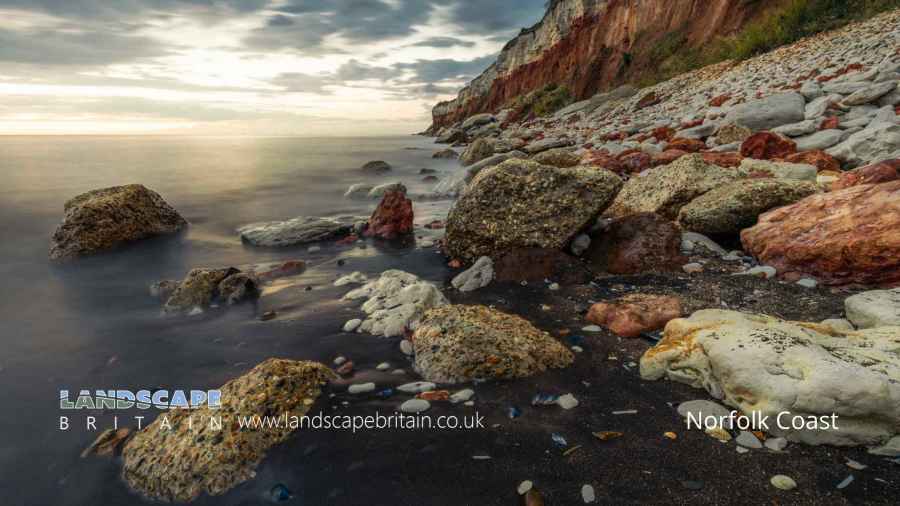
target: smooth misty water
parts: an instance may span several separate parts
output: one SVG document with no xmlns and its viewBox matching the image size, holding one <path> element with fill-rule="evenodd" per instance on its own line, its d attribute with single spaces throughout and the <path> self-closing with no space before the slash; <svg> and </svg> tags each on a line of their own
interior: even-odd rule
<svg viewBox="0 0 900 506">
<path fill-rule="evenodd" d="M 255 221 L 284 219 L 302 215 L 369 214 L 375 202 L 345 200 L 341 196 L 350 183 L 405 181 L 414 193 L 425 189 L 417 170 L 427 166 L 447 173 L 457 162 L 431 160 L 432 140 L 419 137 L 350 139 L 69 137 L 0 137 L 0 235 L 0 275 L 6 292 L 0 301 L 0 496 L 0 503 L 13 505 L 128 504 L 139 502 L 118 478 L 118 463 L 104 458 L 79 459 L 80 452 L 98 435 L 78 425 L 85 414 L 73 416 L 75 428 L 59 431 L 58 390 L 129 388 L 215 388 L 270 356 L 326 361 L 354 346 L 391 347 L 396 343 L 364 342 L 361 337 L 340 336 L 340 326 L 350 309 L 336 302 L 340 293 L 328 286 L 338 271 L 361 270 L 373 275 L 387 268 L 403 268 L 433 279 L 444 275 L 442 259 L 433 252 L 402 245 L 370 243 L 367 249 L 327 247 L 311 256 L 304 248 L 261 250 L 242 245 L 234 229 Z M 64 201 L 89 189 L 140 182 L 158 192 L 192 223 L 188 233 L 176 238 L 150 240 L 122 250 L 59 267 L 47 260 L 49 237 L 61 217 Z M 147 286 L 158 279 L 180 279 L 192 267 L 217 267 L 293 258 L 307 259 L 313 267 L 307 275 L 314 290 L 283 295 L 291 321 L 261 323 L 254 317 L 265 308 L 247 304 L 221 314 L 192 319 L 160 318 L 159 302 L 148 296 Z M 246 491 L 211 500 L 210 504 L 249 504 L 261 502 L 259 493 L 279 477 L 267 476 Z M 359 165 L 374 159 L 388 160 L 396 169 L 390 176 L 366 178 L 358 172 Z M 442 204 L 417 204 L 417 209 L 439 209 Z M 339 256 L 349 263 L 341 270 L 333 264 Z M 99 424 L 103 428 L 113 414 L 104 413 Z"/>
</svg>

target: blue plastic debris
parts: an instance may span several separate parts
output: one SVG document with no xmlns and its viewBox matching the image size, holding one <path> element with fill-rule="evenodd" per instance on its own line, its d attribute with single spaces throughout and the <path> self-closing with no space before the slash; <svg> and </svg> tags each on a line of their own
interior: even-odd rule
<svg viewBox="0 0 900 506">
<path fill-rule="evenodd" d="M 270 491 L 270 495 L 271 499 L 275 502 L 282 502 L 290 500 L 292 496 L 290 490 L 284 485 L 279 483 L 272 487 Z"/>
<path fill-rule="evenodd" d="M 556 433 L 552 433 L 551 437 L 554 443 L 558 446 L 562 448 L 563 448 L 568 446 L 568 444 L 564 437 L 559 434 Z"/>
<path fill-rule="evenodd" d="M 534 396 L 531 402 L 532 406 L 545 406 L 554 405 L 557 403 L 559 396 L 551 394 L 543 394 L 539 393 Z"/>
<path fill-rule="evenodd" d="M 394 395 L 394 390 L 390 388 L 381 391 L 376 394 L 377 397 L 381 398 L 385 398 L 385 399 L 390 397 Z"/>
<path fill-rule="evenodd" d="M 508 418 L 513 419 L 517 418 L 522 415 L 521 414 L 521 410 L 515 406 L 511 406 L 508 410 Z"/>
</svg>

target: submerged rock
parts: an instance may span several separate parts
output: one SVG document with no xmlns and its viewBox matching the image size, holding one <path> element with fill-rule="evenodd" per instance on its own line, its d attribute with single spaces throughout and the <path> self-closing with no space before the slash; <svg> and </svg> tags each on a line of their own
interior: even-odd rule
<svg viewBox="0 0 900 506">
<path fill-rule="evenodd" d="M 603 211 L 621 186 L 621 180 L 611 172 L 586 168 L 559 168 L 543 166 L 533 162 L 515 159 L 481 172 L 466 193 L 459 200 L 448 216 L 446 240 L 448 253 L 453 257 L 471 262 L 482 256 L 499 257 L 514 247 L 537 247 L 561 249 L 599 214 Z"/>
<path fill-rule="evenodd" d="M 183 281 L 179 282 L 166 301 L 163 308 L 166 313 L 185 313 L 193 311 L 206 309 L 214 302 L 233 305 L 254 297 L 258 295 L 258 281 L 256 277 L 250 274 L 244 273 L 235 268 L 212 269 L 198 268 L 190 271 Z"/>
<path fill-rule="evenodd" d="M 669 379 L 707 390 L 709 394 L 746 414 L 756 413 L 770 417 L 768 432 L 797 442 L 840 445 L 881 445 L 900 432 L 900 335 L 900 327 L 885 327 L 854 332 L 843 332 L 833 327 L 818 324 L 785 321 L 766 316 L 719 310 L 702 310 L 688 318 L 672 320 L 666 327 L 662 341 L 643 355 L 640 364 L 641 376 L 648 380 Z M 774 419 L 783 411 L 782 420 L 792 421 L 796 415 L 803 418 L 837 416 L 837 427 L 777 424 Z"/>
<path fill-rule="evenodd" d="M 386 162 L 382 161 L 369 161 L 360 168 L 363 172 L 375 174 L 382 174 L 391 171 L 392 169 L 391 165 Z"/>
<path fill-rule="evenodd" d="M 271 447 L 284 441 L 295 431 L 291 427 L 269 428 L 262 430 L 241 430 L 238 418 L 258 416 L 266 413 L 301 417 L 307 412 L 321 393 L 321 387 L 336 376 L 323 364 L 270 358 L 242 376 L 221 386 L 221 408 L 179 409 L 163 413 L 150 425 L 136 433 L 123 449 L 123 478 L 129 486 L 147 498 L 168 502 L 189 502 L 205 494 L 217 496 L 254 477 L 256 468 Z"/>
<path fill-rule="evenodd" d="M 531 376 L 549 369 L 566 367 L 573 362 L 574 356 L 568 349 L 548 334 L 537 329 L 524 319 L 482 306 L 449 305 L 428 311 L 414 335 L 413 342 L 415 350 L 414 368 L 427 380 L 442 383 L 454 383 L 468 381 L 478 378 L 510 379 Z"/>
<path fill-rule="evenodd" d="M 290 220 L 249 224 L 238 229 L 241 239 L 251 245 L 263 247 L 284 247 L 329 240 L 337 240 L 351 234 L 357 221 L 356 217 L 327 218 L 313 217 L 299 217 Z"/>
<path fill-rule="evenodd" d="M 362 306 L 362 310 L 369 316 L 354 330 L 358 332 L 387 337 L 404 336 L 407 330 L 414 330 L 427 310 L 450 303 L 435 285 L 421 280 L 417 276 L 398 270 L 390 270 L 382 273 L 379 278 L 345 295 L 344 300 L 368 299 Z"/>
<path fill-rule="evenodd" d="M 150 237 L 177 233 L 188 225 L 187 221 L 158 194 L 138 184 L 94 190 L 77 196 L 66 202 L 64 218 L 53 234 L 49 256 L 53 260 L 71 259 L 113 249 L 125 244 Z"/>
<path fill-rule="evenodd" d="M 760 216 L 757 225 L 742 232 L 741 237 L 745 250 L 763 262 L 774 267 L 781 273 L 791 273 L 802 277 L 808 275 L 830 285 L 843 285 L 852 283 L 889 285 L 900 282 L 900 219 L 900 180 L 886 183 L 856 186 L 834 192 L 813 195 L 793 204 L 770 211 Z"/>
</svg>

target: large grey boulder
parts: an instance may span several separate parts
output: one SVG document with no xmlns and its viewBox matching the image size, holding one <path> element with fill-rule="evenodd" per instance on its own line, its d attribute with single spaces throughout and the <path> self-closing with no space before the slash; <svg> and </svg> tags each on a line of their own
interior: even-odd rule
<svg viewBox="0 0 900 506">
<path fill-rule="evenodd" d="M 459 159 L 463 166 L 468 166 L 483 160 L 493 155 L 494 151 L 493 143 L 489 140 L 485 138 L 479 138 L 469 145 L 467 149 L 460 155 Z"/>
<path fill-rule="evenodd" d="M 641 377 L 647 380 L 668 379 L 704 389 L 713 397 L 749 415 L 768 416 L 767 432 L 797 442 L 816 444 L 882 446 L 900 433 L 900 327 L 887 327 L 851 332 L 820 324 L 785 321 L 767 316 L 720 310 L 701 310 L 689 318 L 671 320 L 666 327 L 662 341 L 643 355 L 640 362 Z M 789 423 L 780 425 L 775 421 L 780 414 L 782 421 L 792 422 L 794 416 L 829 420 L 835 415 L 836 427 L 793 426 Z"/>
<path fill-rule="evenodd" d="M 352 233 L 355 225 L 361 218 L 357 217 L 323 218 L 318 217 L 298 217 L 291 220 L 255 223 L 244 226 L 238 229 L 241 239 L 251 245 L 263 247 L 285 247 L 322 241 L 339 239 Z"/>
<path fill-rule="evenodd" d="M 681 209 L 678 220 L 681 225 L 686 229 L 705 234 L 726 234 L 737 233 L 756 224 L 759 215 L 769 210 L 796 202 L 818 191 L 816 183 L 784 179 L 746 179 L 720 186 L 697 198 Z"/>
<path fill-rule="evenodd" d="M 858 328 L 863 329 L 890 326 L 900 327 L 900 288 L 890 290 L 876 290 L 864 292 L 845 299 L 845 311 L 848 319 Z"/>
<path fill-rule="evenodd" d="M 875 161 L 888 159 L 894 153 L 900 150 L 900 125 L 889 123 L 878 123 L 852 135 L 844 141 L 826 151 L 836 158 L 853 166 L 859 166 Z"/>
<path fill-rule="evenodd" d="M 732 109 L 726 116 L 724 123 L 735 123 L 750 128 L 755 131 L 771 129 L 786 124 L 799 122 L 805 119 L 805 111 L 806 101 L 801 94 L 794 92 L 773 95 L 762 99 L 749 101 Z"/>
<path fill-rule="evenodd" d="M 480 173 L 450 212 L 447 220 L 446 245 L 449 255 L 470 263 L 483 256 L 498 258 L 515 247 L 535 247 L 561 249 L 576 235 L 596 218 L 612 200 L 622 185 L 621 179 L 609 171 L 583 167 L 557 168 L 517 159 L 508 161 Z"/>
<path fill-rule="evenodd" d="M 810 135 L 799 137 L 794 139 L 797 145 L 797 151 L 801 152 L 806 151 L 827 149 L 840 143 L 845 133 L 844 131 L 837 129 L 830 129 L 826 130 L 822 130 Z"/>
<path fill-rule="evenodd" d="M 55 260 L 66 260 L 110 250 L 132 242 L 151 237 L 177 233 L 188 225 L 187 221 L 157 193 L 139 184 L 132 184 L 95 190 L 76 196 L 64 205 L 65 215 L 53 234 L 49 256 Z"/>
<path fill-rule="evenodd" d="M 467 130 L 485 125 L 496 121 L 496 118 L 492 114 L 488 113 L 484 113 L 480 114 L 477 114 L 470 117 L 465 120 L 462 125 L 462 130 Z"/>
<path fill-rule="evenodd" d="M 897 89 L 897 81 L 886 82 L 871 84 L 853 93 L 844 99 L 842 103 L 847 106 L 857 106 L 874 102 L 891 92 Z"/>
<path fill-rule="evenodd" d="M 786 162 L 777 162 L 766 160 L 759 160 L 747 158 L 741 162 L 740 169 L 748 174 L 757 173 L 766 173 L 775 178 L 782 179 L 791 179 L 815 182 L 817 179 L 818 170 L 816 166 L 805 164 L 801 164 Z"/>
</svg>

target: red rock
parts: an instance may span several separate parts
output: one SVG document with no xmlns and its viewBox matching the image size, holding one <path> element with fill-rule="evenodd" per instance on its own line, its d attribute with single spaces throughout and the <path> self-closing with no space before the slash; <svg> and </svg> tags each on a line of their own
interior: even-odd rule
<svg viewBox="0 0 900 506">
<path fill-rule="evenodd" d="M 648 107 L 659 104 L 662 100 L 662 98 L 657 96 L 655 92 L 651 92 L 641 98 L 635 106 L 635 110 L 639 110 Z"/>
<path fill-rule="evenodd" d="M 703 124 L 705 120 L 701 119 L 698 119 L 690 121 L 681 123 L 680 128 L 683 129 L 689 129 Z"/>
<path fill-rule="evenodd" d="M 784 158 L 785 162 L 813 165 L 817 167 L 819 172 L 826 171 L 841 171 L 841 165 L 839 161 L 825 151 L 819 150 L 811 150 L 792 154 Z"/>
<path fill-rule="evenodd" d="M 893 286 L 900 283 L 900 180 L 877 184 L 864 184 L 828 193 L 812 195 L 794 204 L 770 211 L 760 216 L 757 225 L 742 232 L 741 236 L 744 249 L 765 263 L 774 267 L 783 275 L 808 274 L 829 285 L 868 284 Z"/>
<path fill-rule="evenodd" d="M 341 366 L 336 369 L 337 374 L 344 376 L 350 375 L 353 371 L 354 367 L 354 363 L 351 361 L 346 361 Z"/>
<path fill-rule="evenodd" d="M 649 154 L 639 151 L 623 155 L 620 155 L 619 160 L 623 165 L 626 171 L 632 173 L 638 173 L 652 166 L 652 158 Z"/>
<path fill-rule="evenodd" d="M 413 209 L 412 202 L 403 191 L 394 190 L 387 192 L 369 220 L 369 225 L 365 233 L 369 237 L 376 237 L 384 239 L 394 239 L 413 232 Z"/>
<path fill-rule="evenodd" d="M 441 220 L 435 220 L 425 225 L 425 228 L 430 229 L 441 229 L 445 228 L 445 223 Z"/>
<path fill-rule="evenodd" d="M 889 182 L 900 179 L 900 158 L 891 160 L 866 166 L 841 174 L 838 180 L 832 183 L 831 190 L 836 191 L 863 184 L 873 184 Z"/>
<path fill-rule="evenodd" d="M 605 151 L 593 151 L 586 154 L 582 159 L 584 165 L 594 166 L 606 169 L 617 173 L 621 173 L 625 171 L 625 165 L 614 157 L 610 155 Z"/>
<path fill-rule="evenodd" d="M 605 230 L 596 234 L 585 256 L 596 272 L 607 272 L 615 274 L 630 274 L 658 270 L 671 270 L 684 263 L 684 258 L 680 255 L 681 235 L 682 231 L 676 224 L 654 213 L 639 213 L 612 221 Z"/>
<path fill-rule="evenodd" d="M 593 277 L 581 261 L 559 250 L 540 248 L 517 248 L 510 251 L 499 260 L 494 262 L 494 280 L 501 282 L 540 282 L 546 279 L 552 279 L 564 284 L 572 284 L 585 283 Z"/>
<path fill-rule="evenodd" d="M 731 99 L 731 95 L 723 94 L 712 99 L 709 103 L 709 107 L 720 107 L 729 100 Z"/>
<path fill-rule="evenodd" d="M 674 138 L 666 147 L 666 150 L 679 150 L 691 153 L 695 153 L 707 148 L 706 144 L 702 141 L 695 139 Z"/>
<path fill-rule="evenodd" d="M 674 138 L 676 132 L 673 128 L 669 127 L 658 127 L 652 131 L 652 135 L 657 141 L 662 142 L 666 142 Z"/>
<path fill-rule="evenodd" d="M 833 117 L 829 117 L 822 121 L 819 127 L 820 130 L 835 129 L 839 128 L 840 120 L 837 116 Z"/>
<path fill-rule="evenodd" d="M 463 266 L 461 260 L 457 259 L 453 259 L 448 263 L 448 267 L 452 268 L 453 269 L 459 269 Z"/>
<path fill-rule="evenodd" d="M 768 160 L 776 158 L 784 158 L 797 152 L 796 143 L 788 138 L 769 132 L 758 132 L 743 142 L 741 149 L 741 153 L 744 157 L 757 159 Z"/>
<path fill-rule="evenodd" d="M 264 271 L 258 271 L 254 274 L 261 280 L 271 280 L 283 277 L 293 276 L 304 272 L 306 268 L 306 263 L 301 260 L 290 260 Z"/>
<path fill-rule="evenodd" d="M 336 245 L 349 245 L 354 243 L 359 239 L 358 235 L 354 234 L 351 234 L 344 238 L 335 242 Z"/>
<path fill-rule="evenodd" d="M 416 398 L 432 402 L 449 401 L 450 395 L 449 391 L 445 390 L 441 390 L 437 391 L 432 391 L 422 392 L 416 395 Z"/>
<path fill-rule="evenodd" d="M 667 165 L 688 154 L 686 151 L 678 150 L 666 150 L 661 153 L 657 153 L 652 155 L 652 164 L 654 167 L 663 165 Z"/>
<path fill-rule="evenodd" d="M 708 163 L 723 167 L 739 167 L 744 157 L 740 153 L 734 152 L 706 152 L 702 154 L 703 159 Z"/>
<path fill-rule="evenodd" d="M 681 301 L 677 297 L 642 294 L 631 294 L 613 302 L 606 302 L 595 304 L 591 307 L 586 317 L 588 322 L 604 326 L 617 335 L 628 338 L 639 337 L 641 333 L 650 332 L 661 329 L 670 321 L 683 315 Z"/>
</svg>

